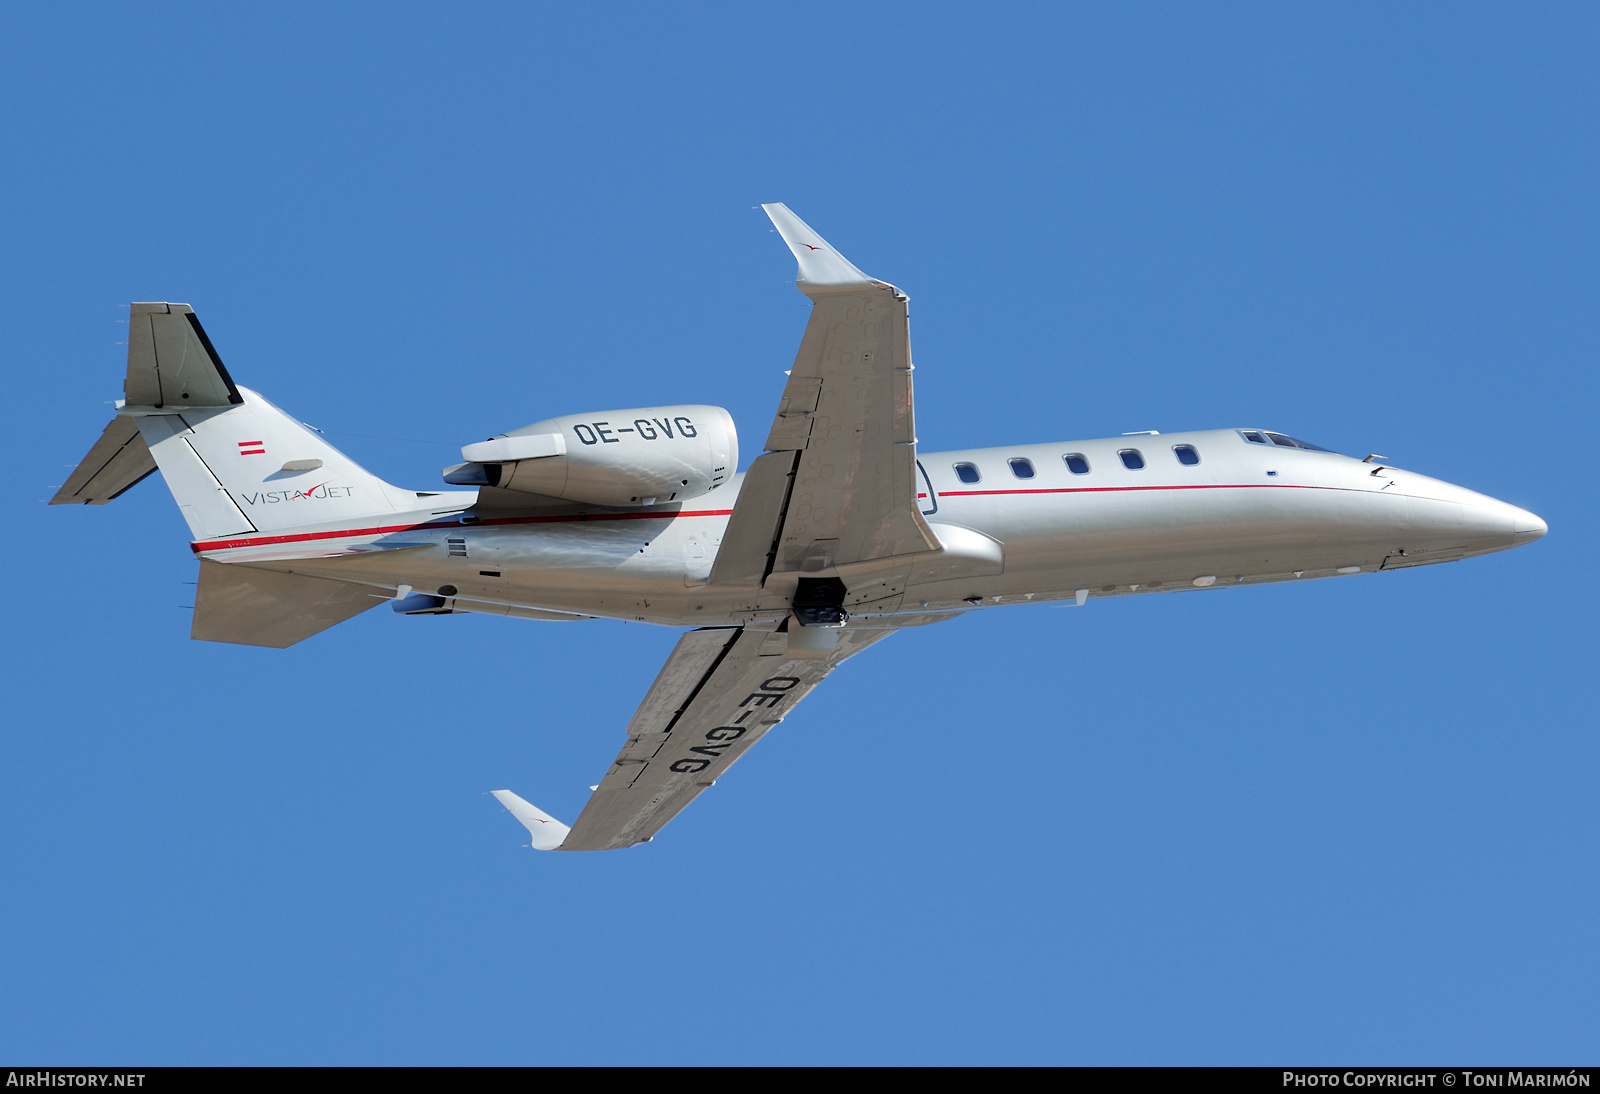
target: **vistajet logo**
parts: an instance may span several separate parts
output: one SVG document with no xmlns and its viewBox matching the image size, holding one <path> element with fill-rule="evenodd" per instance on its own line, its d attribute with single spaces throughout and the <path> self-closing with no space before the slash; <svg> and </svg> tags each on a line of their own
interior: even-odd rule
<svg viewBox="0 0 1600 1094">
<path fill-rule="evenodd" d="M 353 496 L 354 488 L 347 486 L 339 486 L 323 483 L 306 490 L 290 489 L 292 490 L 263 492 L 254 494 L 240 492 L 236 496 L 248 505 L 275 504 L 300 500 L 324 500 L 332 498 L 345 498 Z"/>
</svg>

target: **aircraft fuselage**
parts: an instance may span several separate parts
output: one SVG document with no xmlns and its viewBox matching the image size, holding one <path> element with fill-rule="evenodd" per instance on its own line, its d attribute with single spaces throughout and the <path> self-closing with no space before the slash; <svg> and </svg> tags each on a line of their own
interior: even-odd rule
<svg viewBox="0 0 1600 1094">
<path fill-rule="evenodd" d="M 708 581 L 742 478 L 682 505 L 620 510 L 578 506 L 528 513 L 466 508 L 472 494 L 439 494 L 432 509 L 373 528 L 309 529 L 293 537 L 249 536 L 194 545 L 201 556 L 444 596 L 461 609 L 541 618 L 547 612 L 698 626 L 784 618 L 798 576 L 840 577 L 853 620 L 904 625 L 982 606 L 1066 600 L 1376 572 L 1499 551 L 1543 536 L 1546 524 L 1525 510 L 1458 486 L 1374 461 L 1276 443 L 1263 431 L 1226 429 L 920 454 L 920 509 L 948 549 L 919 558 L 815 568 L 770 576 L 761 593 L 729 592 Z M 805 483 L 796 482 L 792 505 L 805 505 Z"/>
</svg>

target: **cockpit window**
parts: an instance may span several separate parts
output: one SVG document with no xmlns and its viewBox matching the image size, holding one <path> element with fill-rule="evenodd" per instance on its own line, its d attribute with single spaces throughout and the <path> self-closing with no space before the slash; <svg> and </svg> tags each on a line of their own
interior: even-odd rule
<svg viewBox="0 0 1600 1094">
<path fill-rule="evenodd" d="M 1311 451 L 1330 452 L 1331 450 L 1300 440 L 1277 433 L 1267 432 L 1266 435 L 1274 444 L 1286 447 L 1294 447 Z"/>
<path fill-rule="evenodd" d="M 1248 442 L 1259 444 L 1270 444 L 1282 447 L 1297 448 L 1310 451 L 1325 452 L 1333 452 L 1331 450 L 1275 432 L 1246 430 L 1239 433 Z"/>
<path fill-rule="evenodd" d="M 963 462 L 953 465 L 956 473 L 961 482 L 968 484 L 974 484 L 979 482 L 981 478 L 979 471 L 975 464 Z"/>
</svg>

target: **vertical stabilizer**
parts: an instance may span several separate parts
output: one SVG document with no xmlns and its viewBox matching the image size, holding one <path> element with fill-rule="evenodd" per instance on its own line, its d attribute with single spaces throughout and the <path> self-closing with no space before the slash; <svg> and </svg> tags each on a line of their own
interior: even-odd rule
<svg viewBox="0 0 1600 1094">
<path fill-rule="evenodd" d="M 135 303 L 130 305 L 127 377 L 124 387 L 127 404 L 157 407 L 235 406 L 243 400 L 190 305 L 178 303 Z"/>
<path fill-rule="evenodd" d="M 314 432 L 251 390 L 240 387 L 241 403 L 225 407 L 203 408 L 175 413 L 147 413 L 139 418 L 141 431 L 197 539 L 377 517 L 416 509 L 416 494 L 392 486 L 367 471 Z"/>
<path fill-rule="evenodd" d="M 311 430 L 257 394 L 235 384 L 194 313 L 186 303 L 132 303 L 127 368 L 119 413 L 51 502 L 105 504 L 159 467 L 196 540 L 372 518 L 415 510 L 417 494 L 394 487 L 366 471 Z"/>
</svg>

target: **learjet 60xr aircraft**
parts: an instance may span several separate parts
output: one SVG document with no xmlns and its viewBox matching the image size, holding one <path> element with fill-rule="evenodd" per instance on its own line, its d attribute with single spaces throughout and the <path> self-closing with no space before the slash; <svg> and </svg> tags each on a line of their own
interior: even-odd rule
<svg viewBox="0 0 1600 1094">
<path fill-rule="evenodd" d="M 384 602 L 405 616 L 479 612 L 555 622 L 604 617 L 694 628 L 683 634 L 627 727 L 625 742 L 570 828 L 509 791 L 494 792 L 542 850 L 602 850 L 647 842 L 841 663 L 897 630 L 1013 602 L 1064 602 L 1399 570 L 1507 549 L 1542 537 L 1547 524 L 1525 509 L 1370 458 L 1360 461 L 1263 428 L 1235 428 L 945 452 L 920 452 L 914 426 L 907 295 L 857 269 L 781 203 L 763 206 L 799 263 L 797 285 L 814 306 L 762 451 L 741 474 L 735 426 L 726 410 L 701 404 L 624 409 L 551 418 L 464 447 L 441 492 L 398 489 L 366 471 L 260 395 L 236 385 L 188 304 L 132 304 L 124 402 L 52 503 L 104 504 L 158 468 L 190 525 L 200 569 L 192 637 L 282 649 Z"/>
</svg>

